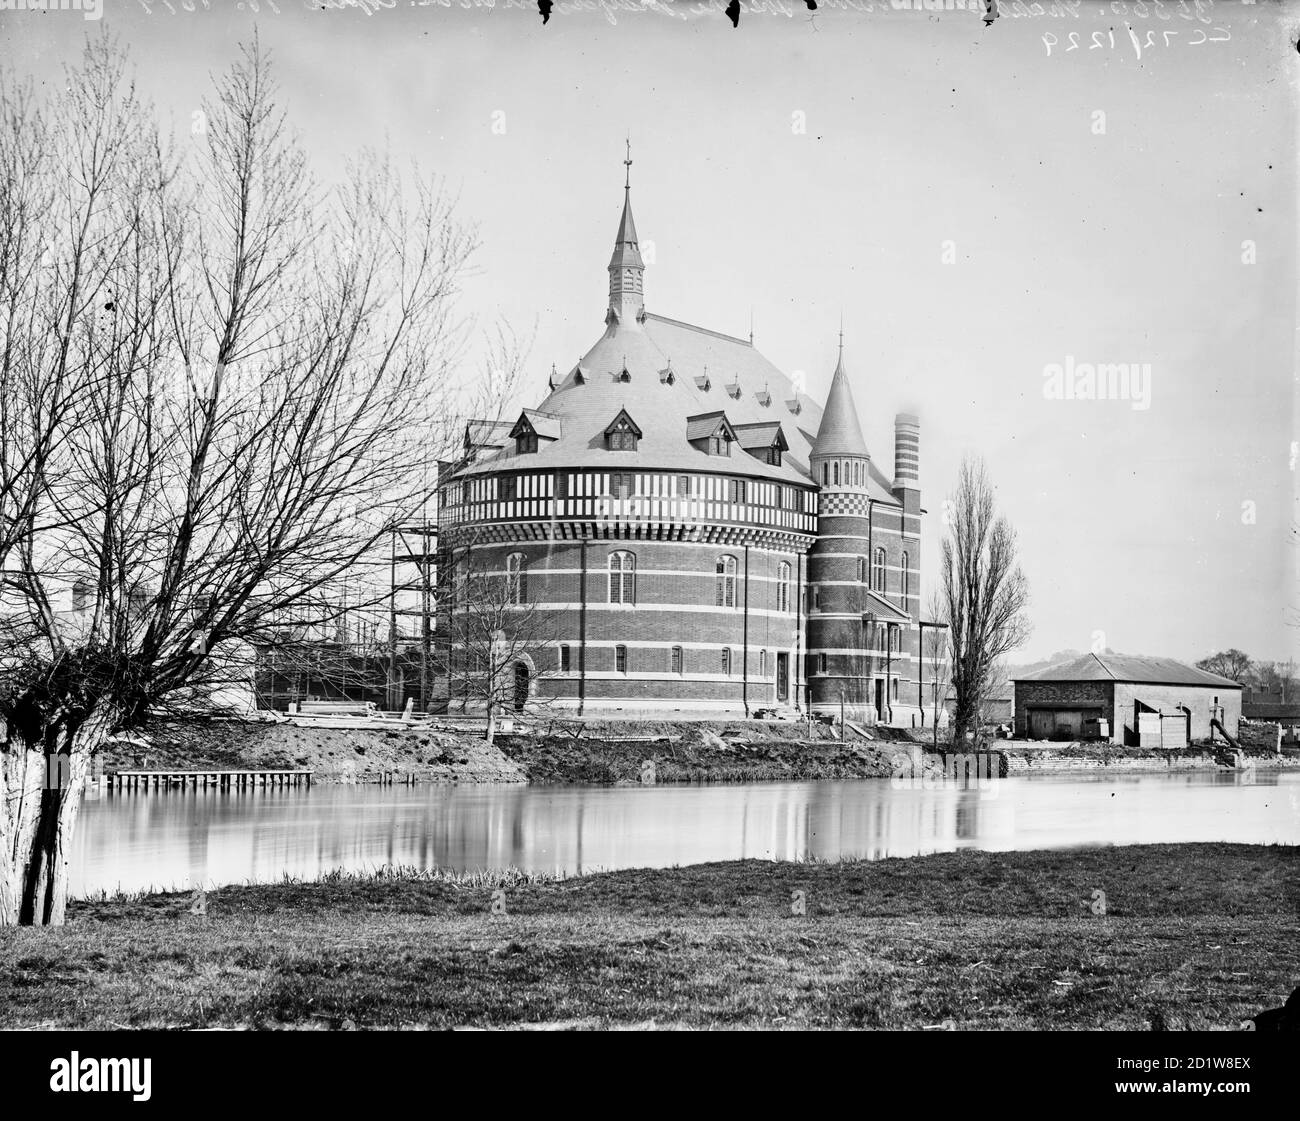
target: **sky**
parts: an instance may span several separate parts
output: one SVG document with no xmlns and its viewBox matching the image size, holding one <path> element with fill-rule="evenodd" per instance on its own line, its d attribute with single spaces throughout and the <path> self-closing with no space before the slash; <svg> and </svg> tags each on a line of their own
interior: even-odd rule
<svg viewBox="0 0 1300 1121">
<path fill-rule="evenodd" d="M 982 456 L 1019 539 L 1034 632 L 1016 662 L 1089 647 L 1192 660 L 1233 645 L 1263 659 L 1284 659 L 1300 646 L 1296 465 L 1296 70 L 1300 4 L 1074 2 L 1011 10 L 987 27 L 975 12 L 913 10 L 910 0 L 743 11 L 738 29 L 705 4 L 652 11 L 556 9 L 545 28 L 534 8 L 375 3 L 207 0 L 103 0 L 102 20 L 77 11 L 0 11 L 0 68 L 55 85 L 87 35 L 116 34 L 131 48 L 139 83 L 183 138 L 204 94 L 255 26 L 275 57 L 290 115 L 324 181 L 362 146 L 383 145 L 446 177 L 482 241 L 463 309 L 484 326 L 501 319 L 532 340 L 524 406 L 542 399 L 550 366 L 570 367 L 603 332 L 608 261 L 621 209 L 625 137 L 631 136 L 633 199 L 651 311 L 744 338 L 753 320 L 756 347 L 820 398 L 834 369 L 839 325 L 871 455 L 892 475 L 894 414 L 921 415 L 924 595 L 936 581 L 944 502 L 964 454 Z M 1064 392 L 1097 363 L 1132 366 L 1111 400 L 1084 400 Z"/>
</svg>

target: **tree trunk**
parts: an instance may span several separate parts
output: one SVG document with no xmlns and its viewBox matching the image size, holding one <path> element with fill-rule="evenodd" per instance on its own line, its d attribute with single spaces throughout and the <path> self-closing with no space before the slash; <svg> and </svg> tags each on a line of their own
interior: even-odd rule
<svg viewBox="0 0 1300 1121">
<path fill-rule="evenodd" d="M 115 718 L 107 711 L 97 710 L 73 732 L 51 730 L 39 744 L 11 744 L 5 762 L 15 764 L 12 774 L 6 774 L 5 793 L 8 800 L 18 795 L 17 809 L 1 823 L 4 860 L 0 860 L 0 925 L 62 925 L 65 920 L 69 880 L 69 854 L 92 757 L 110 733 Z"/>
<path fill-rule="evenodd" d="M 20 918 L 28 856 L 31 852 L 41 813 L 46 771 L 45 753 L 41 744 L 32 745 L 19 737 L 0 745 L 0 797 L 4 798 L 0 810 L 0 927 L 17 925 Z"/>
</svg>

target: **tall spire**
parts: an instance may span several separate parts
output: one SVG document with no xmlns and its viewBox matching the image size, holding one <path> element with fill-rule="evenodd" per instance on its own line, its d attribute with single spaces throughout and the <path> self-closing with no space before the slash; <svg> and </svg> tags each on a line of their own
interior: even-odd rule
<svg viewBox="0 0 1300 1121">
<path fill-rule="evenodd" d="M 843 333 L 841 328 L 838 360 L 824 408 L 821 423 L 810 453 L 810 458 L 848 456 L 869 457 L 848 375 L 843 362 Z"/>
<path fill-rule="evenodd" d="M 643 278 L 644 264 L 639 249 L 637 235 L 630 202 L 630 170 L 632 163 L 629 137 L 625 161 L 625 195 L 623 209 L 614 249 L 608 268 L 610 277 L 609 306 L 606 318 L 607 323 L 617 322 L 619 326 L 635 328 L 644 310 Z"/>
</svg>

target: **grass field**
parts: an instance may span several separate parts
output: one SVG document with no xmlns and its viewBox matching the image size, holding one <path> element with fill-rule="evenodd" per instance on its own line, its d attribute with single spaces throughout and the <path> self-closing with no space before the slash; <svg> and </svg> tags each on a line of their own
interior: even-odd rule
<svg viewBox="0 0 1300 1121">
<path fill-rule="evenodd" d="M 828 864 L 745 862 L 600 874 L 560 880 L 505 873 L 461 876 L 393 874 L 219 889 L 207 895 L 207 917 L 190 915 L 186 895 L 154 895 L 76 904 L 63 930 L 0 930 L 0 1027 L 352 1027 L 545 1026 L 778 1027 L 1148 1029 L 1153 1018 L 1172 1028 L 1232 1028 L 1262 1008 L 1278 1006 L 1300 981 L 1300 941 L 1296 937 L 1300 860 L 1295 848 L 1225 845 L 1163 845 L 1003 854 L 963 852 L 908 859 Z"/>
</svg>

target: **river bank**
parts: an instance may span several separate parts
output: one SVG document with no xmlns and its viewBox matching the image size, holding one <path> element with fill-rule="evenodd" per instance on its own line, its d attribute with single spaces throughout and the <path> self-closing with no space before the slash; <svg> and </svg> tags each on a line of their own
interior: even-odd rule
<svg viewBox="0 0 1300 1121">
<path fill-rule="evenodd" d="M 842 742 L 825 726 L 753 721 L 676 723 L 555 722 L 522 734 L 499 734 L 490 747 L 478 731 L 438 725 L 414 729 L 328 729 L 273 722 L 211 719 L 159 721 L 141 733 L 112 744 L 99 761 L 103 769 L 308 769 L 319 783 L 532 783 L 616 785 L 634 783 L 801 781 L 888 777 L 899 774 L 900 760 L 918 750 L 920 766 L 938 767 L 925 732 L 881 728 L 873 730 L 871 741 L 855 735 Z M 988 745 L 1001 776 L 1098 771 L 1116 772 L 1215 771 L 1233 768 L 1232 758 L 1205 746 L 1181 751 L 1122 747 L 1107 744 L 994 741 Z M 1300 752 L 1250 748 L 1245 762 L 1260 769 L 1300 769 Z"/>
<path fill-rule="evenodd" d="M 1297 849 L 1274 846 L 1191 844 L 1008 853 L 963 851 L 906 859 L 821 864 L 745 861 L 556 879 L 511 873 L 336 876 L 321 882 L 221 888 L 206 894 L 206 916 L 192 914 L 189 895 L 149 895 L 71 904 L 65 929 L 0 929 L 0 1028 L 241 1027 L 300 1029 L 489 1026 L 973 1029 L 1233 1029 L 1263 1008 L 1279 1006 L 1300 980 L 1300 947 L 1293 935 L 1300 883 Z"/>
</svg>

